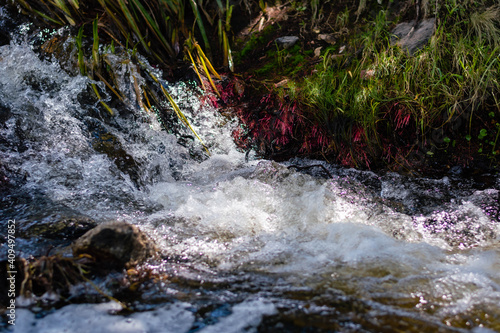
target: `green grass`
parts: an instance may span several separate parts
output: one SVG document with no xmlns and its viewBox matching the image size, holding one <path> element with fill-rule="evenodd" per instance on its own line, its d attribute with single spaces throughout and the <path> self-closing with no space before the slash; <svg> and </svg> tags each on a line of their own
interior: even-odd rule
<svg viewBox="0 0 500 333">
<path fill-rule="evenodd" d="M 128 44 L 132 49 L 137 47 L 143 54 L 154 58 L 157 62 L 171 66 L 175 66 L 177 57 L 183 52 L 184 41 L 191 39 L 201 40 L 210 59 L 213 48 L 218 48 L 218 53 L 223 55 L 223 63 L 227 64 L 230 56 L 229 35 L 231 18 L 233 6 L 226 1 L 217 0 L 217 8 L 212 7 L 203 0 L 95 0 L 82 1 L 70 0 L 44 1 L 29 0 L 13 0 L 25 13 L 40 17 L 50 24 L 62 25 L 79 26 L 94 20 L 97 14 L 100 27 L 108 37 L 123 45 Z M 218 43 L 212 43 L 208 41 L 213 37 L 218 37 Z"/>
<path fill-rule="evenodd" d="M 289 49 L 280 50 L 279 48 L 271 48 L 266 54 L 267 61 L 264 65 L 254 71 L 255 74 L 261 77 L 264 76 L 268 76 L 274 73 L 278 74 L 279 76 L 292 77 L 296 76 L 307 66 L 308 60 L 311 56 L 313 51 L 303 51 L 300 45 L 295 45 Z"/>
<path fill-rule="evenodd" d="M 269 42 L 270 37 L 276 30 L 276 26 L 270 25 L 264 29 L 260 34 L 252 34 L 249 40 L 242 43 L 245 44 L 241 46 L 239 52 L 236 53 L 235 58 L 235 63 L 240 64 L 249 59 L 249 58 L 256 49 L 264 45 Z"/>
<path fill-rule="evenodd" d="M 323 52 L 324 61 L 316 67 L 316 73 L 304 79 L 295 81 L 282 91 L 281 95 L 292 96 L 302 104 L 307 117 L 329 134 L 331 140 L 337 141 L 335 148 L 346 142 L 354 146 L 354 142 L 360 142 L 379 159 L 385 154 L 391 154 L 384 145 L 388 143 L 395 145 L 399 141 L 406 153 L 419 149 L 425 149 L 430 157 L 453 142 L 466 142 L 464 130 L 470 135 L 469 146 L 491 157 L 499 154 L 500 106 L 498 97 L 500 93 L 500 50 L 498 43 L 500 36 L 500 6 L 489 6 L 489 2 L 446 1 L 439 12 L 437 30 L 427 46 L 411 57 L 397 47 L 389 45 L 388 23 L 386 12 L 382 10 L 366 24 L 365 33 L 350 38 L 353 48 L 363 46 L 362 56 L 347 65 L 336 65 L 329 58 L 331 51 Z M 487 136 L 478 137 L 480 126 L 488 127 Z M 356 166 L 361 163 L 353 154 L 351 162 Z M 369 78 L 363 79 L 362 71 L 374 74 Z M 493 120 L 484 119 L 487 113 L 494 116 Z M 337 21 L 342 22 L 345 11 Z M 438 137 L 435 133 L 445 133 Z"/>
</svg>

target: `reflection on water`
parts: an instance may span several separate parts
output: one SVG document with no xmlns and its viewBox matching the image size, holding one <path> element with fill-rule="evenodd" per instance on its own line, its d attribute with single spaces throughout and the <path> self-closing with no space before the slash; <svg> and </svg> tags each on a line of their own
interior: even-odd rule
<svg viewBox="0 0 500 333">
<path fill-rule="evenodd" d="M 31 326 L 17 326 L 15 332 L 50 332 L 58 328 L 76 329 L 85 323 L 91 324 L 96 332 L 125 331 L 169 331 L 238 332 L 249 330 L 267 332 L 307 331 L 386 332 L 458 331 L 474 328 L 476 332 L 500 331 L 499 179 L 486 189 L 476 190 L 473 183 L 449 175 L 440 179 L 412 179 L 399 175 L 347 170 L 324 164 L 333 177 L 329 177 L 320 169 L 309 168 L 307 174 L 289 166 L 322 163 L 296 159 L 283 164 L 246 158 L 233 147 L 230 134 L 235 124 L 221 119 L 216 110 L 200 102 L 199 94 L 181 82 L 169 88 L 212 151 L 212 156 L 200 162 L 191 158 L 193 150 L 203 151 L 197 144 L 179 145 L 175 136 L 162 130 L 155 116 L 144 112 L 131 103 L 132 112 L 120 112 L 111 120 L 99 115 L 98 105 L 87 102 L 87 78 L 67 75 L 56 62 L 43 61 L 24 43 L 0 46 L 0 151 L 2 174 L 8 178 L 8 189 L 2 194 L 2 225 L 9 219 L 16 218 L 21 232 L 31 225 L 49 221 L 53 215 L 85 215 L 99 222 L 111 219 L 124 220 L 138 225 L 157 240 L 166 261 L 157 264 L 171 278 L 143 290 L 142 298 L 130 304 L 134 310 L 152 310 L 124 317 L 107 314 L 117 303 L 71 305 L 38 319 L 29 310 L 19 310 L 19 317 Z M 20 253 L 26 256 L 40 250 L 20 238 Z"/>
</svg>

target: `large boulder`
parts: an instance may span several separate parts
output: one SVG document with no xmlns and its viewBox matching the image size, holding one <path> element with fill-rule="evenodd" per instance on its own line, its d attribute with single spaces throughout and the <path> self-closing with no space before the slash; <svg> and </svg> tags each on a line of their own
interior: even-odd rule
<svg viewBox="0 0 500 333">
<path fill-rule="evenodd" d="M 152 239 L 135 226 L 124 222 L 117 222 L 115 221 L 102 224 L 91 230 L 76 240 L 72 246 L 73 254 L 75 256 L 86 254 L 90 255 L 95 258 L 98 264 L 107 266 L 111 268 L 130 267 L 138 264 L 149 258 L 156 257 L 158 250 Z"/>
</svg>

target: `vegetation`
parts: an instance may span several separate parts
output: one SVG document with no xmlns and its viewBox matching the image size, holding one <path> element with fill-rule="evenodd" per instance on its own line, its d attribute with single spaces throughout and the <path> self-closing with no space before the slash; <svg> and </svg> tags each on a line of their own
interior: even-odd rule
<svg viewBox="0 0 500 333">
<path fill-rule="evenodd" d="M 435 34 L 426 47 L 413 56 L 389 44 L 388 27 L 384 12 L 380 11 L 372 23 L 374 27 L 370 34 L 361 36 L 364 48 L 360 59 L 354 59 L 350 65 L 338 69 L 326 55 L 316 74 L 301 82 L 294 94 L 313 109 L 312 115 L 322 124 L 331 124 L 339 118 L 347 118 L 349 125 L 334 133 L 348 142 L 366 144 L 373 151 L 382 148 L 381 154 L 387 159 L 405 160 L 409 153 L 419 151 L 431 156 L 452 141 L 454 145 L 465 138 L 463 133 L 476 137 L 481 129 L 473 126 L 488 126 L 486 118 L 483 124 L 478 123 L 474 115 L 482 117 L 485 111 L 498 119 L 500 107 L 497 97 L 499 90 L 499 74 L 500 7 L 480 8 L 481 4 L 476 1 L 473 5 L 457 4 L 453 7 L 447 4 L 437 12 L 438 20 Z M 495 140 L 490 140 L 489 154 L 493 157 L 500 152 Z M 395 135 L 404 141 L 398 147 Z M 479 27 L 478 17 L 489 17 L 489 20 L 482 19 Z M 363 73 L 373 73 L 370 77 Z M 464 125 L 458 123 L 460 118 Z"/>
<path fill-rule="evenodd" d="M 263 81 L 283 82 L 283 74 L 287 77 L 286 84 L 266 85 L 275 97 L 267 96 L 268 106 L 245 118 L 248 130 L 245 134 L 265 155 L 281 158 L 296 154 L 315 155 L 336 160 L 346 165 L 371 168 L 389 164 L 394 169 L 411 171 L 438 160 L 446 168 L 454 164 L 469 165 L 474 157 L 481 157 L 495 165 L 500 151 L 498 139 L 500 128 L 499 78 L 500 60 L 500 7 L 491 1 L 467 1 L 423 2 L 420 9 L 428 16 L 436 18 L 434 35 L 423 49 L 412 55 L 391 42 L 391 30 L 402 17 L 413 11 L 394 12 L 391 8 L 392 2 L 361 1 L 336 12 L 323 22 L 317 19 L 311 29 L 328 26 L 339 30 L 335 45 L 323 45 L 318 58 L 310 55 L 305 44 L 298 54 L 296 48 L 284 52 L 268 51 L 264 61 L 249 71 Z M 280 69 L 273 78 L 270 68 Z M 310 2 L 312 14 L 319 11 L 312 8 L 314 2 Z M 342 28 L 349 29 L 348 33 L 341 35 Z M 276 97 L 280 102 L 269 104 Z M 327 1 L 320 11 L 325 10 Z"/>
<path fill-rule="evenodd" d="M 244 127 L 235 133 L 235 139 L 243 149 L 256 149 L 261 155 L 272 158 L 285 158 L 295 155 L 318 156 L 350 166 L 373 168 L 389 165 L 393 169 L 414 170 L 435 161 L 447 167 L 453 164 L 470 165 L 479 158 L 496 165 L 500 151 L 500 72 L 500 6 L 493 0 L 470 1 L 466 0 L 427 1 L 365 0 L 332 2 L 327 0 L 264 1 L 142 0 L 49 0 L 45 1 L 13 0 L 25 12 L 40 18 L 50 25 L 74 27 L 79 72 L 92 78 L 91 87 L 104 109 L 113 115 L 113 110 L 100 95 L 106 90 L 122 102 L 126 98 L 115 78 L 110 57 L 119 56 L 132 74 L 139 71 L 146 74 L 146 83 L 131 75 L 137 102 L 142 108 L 156 112 L 165 108 L 163 98 L 170 103 L 170 108 L 187 127 L 191 126 L 169 94 L 160 77 L 136 55 L 141 54 L 168 73 L 183 64 L 191 64 L 203 88 L 214 93 L 240 117 Z M 392 42 L 391 30 L 402 20 L 418 22 L 431 17 L 435 18 L 435 33 L 424 48 L 411 55 Z M 274 38 L 288 34 L 301 35 L 301 42 L 290 49 L 279 49 L 273 42 Z M 232 31 L 236 8 L 240 19 L 250 17 L 248 27 Z M 235 71 L 234 81 L 224 83 L 214 68 Z M 246 79 L 245 96 L 235 90 L 242 81 L 238 77 Z"/>
<path fill-rule="evenodd" d="M 223 58 L 222 64 L 232 68 L 232 60 L 229 39 L 230 24 L 232 9 L 228 1 L 217 0 L 215 6 L 210 7 L 201 0 L 196 1 L 186 0 L 177 1 L 159 0 L 154 1 L 132 0 L 91 0 L 87 1 L 69 0 L 48 1 L 14 0 L 13 3 L 26 14 L 41 18 L 53 26 L 62 26 L 79 27 L 75 39 L 80 73 L 89 77 L 92 90 L 102 106 L 111 116 L 115 113 L 101 96 L 104 90 L 112 94 L 121 102 L 125 101 L 125 93 L 120 90 L 120 84 L 116 81 L 115 68 L 110 60 L 119 50 L 121 61 L 127 65 L 136 94 L 135 100 L 144 110 L 160 112 L 164 109 L 162 98 L 167 100 L 180 121 L 191 130 L 196 137 L 201 140 L 175 102 L 162 82 L 145 63 L 139 59 L 138 54 L 144 55 L 161 67 L 170 71 L 177 66 L 179 58 L 190 61 L 195 69 L 201 84 L 205 87 L 203 81 L 206 76 L 215 94 L 219 94 L 211 76 L 220 77 L 213 67 L 209 59 L 214 48 Z M 217 35 L 219 43 L 212 45 L 207 35 L 207 23 Z M 139 82 L 137 74 L 140 70 L 144 71 L 151 82 Z M 62 47 L 57 42 L 65 42 L 54 38 L 49 44 L 51 50 Z M 202 40 L 208 56 L 203 51 L 197 40 Z M 203 75 L 197 70 L 197 64 L 201 68 Z M 160 94 L 155 92 L 160 89 Z M 96 81 L 104 84 L 99 85 Z"/>
<path fill-rule="evenodd" d="M 215 6 L 210 6 L 202 0 L 193 1 L 189 0 L 155 0 L 151 1 L 137 0 L 89 0 L 85 1 L 77 0 L 38 1 L 28 0 L 13 0 L 25 13 L 38 16 L 51 23 L 61 26 L 69 25 L 78 26 L 91 22 L 97 17 L 97 26 L 110 38 L 115 42 L 123 46 L 127 44 L 131 49 L 137 48 L 140 52 L 155 59 L 158 63 L 174 65 L 177 58 L 183 51 L 193 52 L 197 44 L 196 40 L 201 39 L 205 48 L 210 55 L 213 47 L 218 47 L 224 56 L 224 64 L 231 61 L 228 32 L 230 28 L 231 15 L 233 6 L 229 6 L 229 1 L 217 0 Z M 217 32 L 219 39 L 218 45 L 212 45 L 207 34 L 207 25 Z"/>
<path fill-rule="evenodd" d="M 146 265 L 140 266 L 119 272 L 115 272 L 107 263 L 103 263 L 88 254 L 84 254 L 77 257 L 64 257 L 59 254 L 26 259 L 16 258 L 16 269 L 19 275 L 16 281 L 16 296 L 26 297 L 34 300 L 41 313 L 72 303 L 103 301 L 107 300 L 119 303 L 124 311 L 130 311 L 129 307 L 133 300 L 137 299 L 139 290 L 152 281 L 167 282 L 167 275 Z M 8 270 L 4 269 L 0 272 L 0 276 L 5 279 L 9 276 Z M 99 278 L 108 275 L 103 289 L 102 280 L 99 284 Z M 4 303 L 8 301 L 6 293 L 0 298 Z M 7 261 L 1 261 L 0 265 L 7 268 Z"/>
</svg>

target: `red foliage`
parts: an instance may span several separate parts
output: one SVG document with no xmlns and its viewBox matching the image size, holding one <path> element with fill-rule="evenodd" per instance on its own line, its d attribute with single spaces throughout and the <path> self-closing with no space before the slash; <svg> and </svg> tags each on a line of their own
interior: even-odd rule
<svg viewBox="0 0 500 333">
<path fill-rule="evenodd" d="M 351 167 L 363 165 L 370 169 L 370 158 L 368 157 L 365 130 L 360 126 L 354 127 L 350 146 L 343 145 L 336 151 L 337 146 L 323 124 L 312 122 L 305 112 L 311 112 L 294 101 L 289 101 L 271 92 L 259 97 L 258 103 L 250 103 L 244 107 L 235 108 L 236 113 L 245 129 L 233 132 L 235 142 L 243 149 L 255 148 L 261 155 L 269 158 L 286 157 L 294 156 L 298 154 L 305 155 L 326 155 L 337 153 L 337 158 L 343 165 Z"/>
<path fill-rule="evenodd" d="M 384 118 L 388 118 L 394 125 L 395 130 L 399 130 L 398 134 L 402 135 L 405 129 L 409 124 L 412 114 L 405 105 L 398 102 L 396 102 L 391 105 L 389 109 L 384 116 Z"/>
<path fill-rule="evenodd" d="M 275 154 L 283 154 L 288 151 L 291 155 L 298 152 L 308 154 L 322 150 L 328 147 L 330 141 L 325 132 L 316 125 L 305 126 L 303 111 L 297 103 L 288 101 L 280 97 L 273 92 L 269 92 L 261 97 L 258 103 L 254 103 L 250 102 L 245 108 L 237 108 L 236 112 L 243 125 L 245 125 L 246 131 L 237 134 L 251 139 L 254 147 L 260 150 L 259 152 L 267 157 L 275 157 Z M 241 142 L 243 138 L 238 138 L 235 142 Z"/>
</svg>

